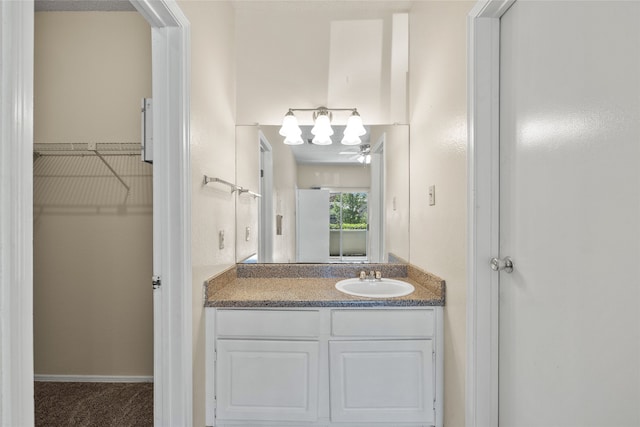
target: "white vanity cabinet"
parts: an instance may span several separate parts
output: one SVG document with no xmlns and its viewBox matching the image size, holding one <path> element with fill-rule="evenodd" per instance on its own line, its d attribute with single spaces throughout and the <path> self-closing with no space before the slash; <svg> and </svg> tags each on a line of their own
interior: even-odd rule
<svg viewBox="0 0 640 427">
<path fill-rule="evenodd" d="M 207 426 L 292 426 L 395 427 L 442 426 L 442 307 L 364 308 L 321 308 L 207 308 Z"/>
</svg>

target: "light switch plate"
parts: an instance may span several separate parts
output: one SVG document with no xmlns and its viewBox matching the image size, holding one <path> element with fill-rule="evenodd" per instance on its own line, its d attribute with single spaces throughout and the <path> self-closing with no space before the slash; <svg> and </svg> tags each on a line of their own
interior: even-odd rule
<svg viewBox="0 0 640 427">
<path fill-rule="evenodd" d="M 435 185 L 432 185 L 428 187 L 429 205 L 430 206 L 434 206 L 435 204 Z"/>
<path fill-rule="evenodd" d="M 224 249 L 225 245 L 224 238 L 224 230 L 220 230 L 219 233 L 219 248 L 220 250 Z"/>
</svg>

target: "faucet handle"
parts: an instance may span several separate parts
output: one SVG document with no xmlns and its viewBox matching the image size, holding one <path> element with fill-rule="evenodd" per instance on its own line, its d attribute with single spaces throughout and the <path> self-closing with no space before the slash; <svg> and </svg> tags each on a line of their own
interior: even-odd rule
<svg viewBox="0 0 640 427">
<path fill-rule="evenodd" d="M 359 276 L 360 280 L 365 280 L 366 278 L 366 272 L 363 270 L 364 271 L 360 271 Z"/>
<path fill-rule="evenodd" d="M 379 279 L 378 280 L 382 279 L 382 276 L 380 271 L 376 271 L 375 274 L 375 279 Z"/>
</svg>

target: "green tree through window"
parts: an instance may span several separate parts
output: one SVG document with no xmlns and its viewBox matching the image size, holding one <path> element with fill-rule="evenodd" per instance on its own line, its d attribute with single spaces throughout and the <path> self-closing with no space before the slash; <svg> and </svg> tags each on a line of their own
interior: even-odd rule
<svg viewBox="0 0 640 427">
<path fill-rule="evenodd" d="M 367 193 L 332 193 L 330 199 L 330 229 L 339 229 L 341 223 L 343 229 L 366 229 L 368 220 L 367 213 Z"/>
</svg>

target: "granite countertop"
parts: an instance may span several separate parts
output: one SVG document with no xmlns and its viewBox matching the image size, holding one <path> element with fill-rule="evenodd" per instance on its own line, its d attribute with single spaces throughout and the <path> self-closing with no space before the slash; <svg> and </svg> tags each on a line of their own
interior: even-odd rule
<svg viewBox="0 0 640 427">
<path fill-rule="evenodd" d="M 335 289 L 335 283 L 344 278 L 357 276 L 356 271 L 345 271 L 345 266 L 337 266 L 333 269 L 327 265 L 297 265 L 274 264 L 270 265 L 238 265 L 208 280 L 206 284 L 206 307 L 365 307 L 388 306 L 395 307 L 418 306 L 444 306 L 445 282 L 439 278 L 410 265 L 399 270 L 387 265 L 366 266 L 367 269 L 383 270 L 383 276 L 405 281 L 415 286 L 415 291 L 407 296 L 391 298 L 371 298 L 348 295 Z M 385 275 L 385 270 L 393 275 Z"/>
</svg>

